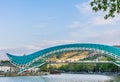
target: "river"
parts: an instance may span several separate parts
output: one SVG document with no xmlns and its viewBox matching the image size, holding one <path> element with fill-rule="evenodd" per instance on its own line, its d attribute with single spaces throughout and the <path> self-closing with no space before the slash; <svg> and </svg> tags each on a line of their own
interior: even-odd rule
<svg viewBox="0 0 120 82">
<path fill-rule="evenodd" d="M 25 76 L 11 77 L 0 77 L 0 82 L 120 82 L 120 76 L 113 76 L 103 75 L 89 74 L 62 74 L 58 75 L 52 75 L 38 76 Z"/>
</svg>

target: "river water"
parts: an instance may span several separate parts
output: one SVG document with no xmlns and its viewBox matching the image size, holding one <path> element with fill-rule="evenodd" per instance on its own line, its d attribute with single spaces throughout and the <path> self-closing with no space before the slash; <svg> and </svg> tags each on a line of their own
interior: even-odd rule
<svg viewBox="0 0 120 82">
<path fill-rule="evenodd" d="M 25 76 L 11 77 L 0 77 L 0 82 L 120 82 L 120 76 L 113 76 L 103 75 L 89 74 L 62 74 L 58 75 L 52 75 L 38 76 Z"/>
</svg>

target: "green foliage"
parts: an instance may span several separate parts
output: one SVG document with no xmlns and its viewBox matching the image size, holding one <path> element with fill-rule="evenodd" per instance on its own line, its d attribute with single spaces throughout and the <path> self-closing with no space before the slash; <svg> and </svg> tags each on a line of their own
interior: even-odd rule
<svg viewBox="0 0 120 82">
<path fill-rule="evenodd" d="M 6 60 L 1 60 L 3 61 L 0 61 L 1 64 L 6 65 L 11 65 L 10 61 Z"/>
<path fill-rule="evenodd" d="M 113 64 L 104 64 L 106 63 L 102 64 L 92 64 L 78 63 L 73 63 L 75 64 L 70 63 L 69 64 L 65 64 L 60 66 L 61 67 L 56 68 L 56 66 L 54 65 L 49 65 L 50 67 L 47 66 L 48 64 L 44 66 L 41 68 L 43 72 L 44 71 L 57 70 L 59 70 L 67 72 L 120 72 L 120 67 L 117 66 Z"/>
<path fill-rule="evenodd" d="M 43 65 L 42 67 L 39 67 L 41 70 L 42 71 L 48 72 L 49 70 L 49 64 L 45 64 L 47 65 Z"/>
<path fill-rule="evenodd" d="M 105 16 L 104 18 L 107 19 L 110 17 L 113 17 L 111 18 L 115 17 L 115 13 L 118 13 L 119 15 L 120 11 L 120 0 L 94 0 L 89 4 L 91 4 L 92 10 L 96 12 L 99 11 L 104 11 L 108 12 Z"/>
</svg>

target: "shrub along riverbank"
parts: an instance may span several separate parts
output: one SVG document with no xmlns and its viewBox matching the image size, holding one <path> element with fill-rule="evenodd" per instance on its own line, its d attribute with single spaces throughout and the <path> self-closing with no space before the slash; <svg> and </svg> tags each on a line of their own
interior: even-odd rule
<svg viewBox="0 0 120 82">
<path fill-rule="evenodd" d="M 85 63 L 80 64 L 76 63 L 77 64 L 57 64 L 47 65 L 43 66 L 41 70 L 44 71 L 58 70 L 62 72 L 102 72 L 100 73 L 105 72 L 109 72 L 113 73 L 111 72 L 115 73 L 120 72 L 120 67 L 117 66 L 113 64 L 83 64 Z"/>
</svg>

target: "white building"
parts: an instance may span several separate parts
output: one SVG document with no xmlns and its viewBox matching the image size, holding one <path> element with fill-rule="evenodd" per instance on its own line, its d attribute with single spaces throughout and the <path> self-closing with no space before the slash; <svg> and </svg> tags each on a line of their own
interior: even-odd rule
<svg viewBox="0 0 120 82">
<path fill-rule="evenodd" d="M 0 72 L 17 72 L 18 70 L 18 68 L 14 66 L 4 65 L 0 65 Z"/>
</svg>

